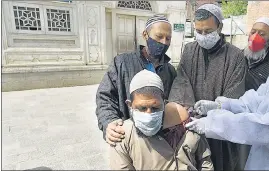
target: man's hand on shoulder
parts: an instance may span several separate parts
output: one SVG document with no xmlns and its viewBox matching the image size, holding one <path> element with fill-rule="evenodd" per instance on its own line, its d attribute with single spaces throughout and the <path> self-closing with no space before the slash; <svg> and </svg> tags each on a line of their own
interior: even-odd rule
<svg viewBox="0 0 269 171">
<path fill-rule="evenodd" d="M 110 123 L 109 123 L 106 129 L 106 142 L 112 146 L 116 146 L 117 141 L 118 142 L 120 142 L 126 137 L 124 136 L 125 132 L 122 125 L 123 125 L 123 123 L 122 119 L 119 119 L 114 121 Z"/>
</svg>

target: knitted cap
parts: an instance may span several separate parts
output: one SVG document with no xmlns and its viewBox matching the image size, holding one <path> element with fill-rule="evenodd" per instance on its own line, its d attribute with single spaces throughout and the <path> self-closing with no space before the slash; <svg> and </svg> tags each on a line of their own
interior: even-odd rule
<svg viewBox="0 0 269 171">
<path fill-rule="evenodd" d="M 145 27 L 146 29 L 155 23 L 160 22 L 165 22 L 170 24 L 170 23 L 166 17 L 163 15 L 158 14 L 154 15 L 154 16 L 149 18 L 146 23 Z"/>
</svg>

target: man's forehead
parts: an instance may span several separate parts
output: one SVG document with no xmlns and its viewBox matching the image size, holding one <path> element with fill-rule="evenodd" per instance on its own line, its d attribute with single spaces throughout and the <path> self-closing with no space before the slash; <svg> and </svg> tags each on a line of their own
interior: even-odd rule
<svg viewBox="0 0 269 171">
<path fill-rule="evenodd" d="M 171 24 L 170 24 L 166 22 L 158 22 L 151 25 L 151 30 L 160 31 L 170 31 L 171 29 Z"/>
<path fill-rule="evenodd" d="M 160 100 L 158 99 L 162 98 L 160 94 L 156 93 L 157 94 L 147 93 L 136 93 L 135 91 L 134 96 L 134 100 L 155 100 L 153 99 Z"/>
<path fill-rule="evenodd" d="M 217 25 L 215 21 L 214 16 L 212 16 L 207 19 L 199 21 L 197 19 L 195 22 L 195 28 L 198 27 L 200 29 L 208 29 L 217 27 Z"/>
<path fill-rule="evenodd" d="M 267 33 L 269 33 L 269 26 L 264 23 L 258 22 L 254 24 L 252 28 L 253 29 L 266 32 Z"/>
</svg>

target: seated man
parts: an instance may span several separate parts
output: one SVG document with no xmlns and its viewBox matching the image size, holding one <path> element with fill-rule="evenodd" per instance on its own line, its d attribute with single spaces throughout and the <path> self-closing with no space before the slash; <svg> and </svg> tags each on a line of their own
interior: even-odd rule
<svg viewBox="0 0 269 171">
<path fill-rule="evenodd" d="M 190 131 L 185 130 L 184 125 L 189 119 L 186 109 L 175 103 L 168 103 L 165 107 L 163 95 L 164 90 L 162 81 L 158 75 L 150 71 L 142 70 L 134 76 L 130 84 L 130 100 L 125 101 L 129 107 L 131 118 L 125 121 L 122 127 L 125 131 L 125 138 L 114 147 L 110 146 L 110 163 L 111 169 L 118 170 L 191 170 L 213 170 L 213 165 L 210 158 L 211 153 L 205 137 Z"/>
</svg>

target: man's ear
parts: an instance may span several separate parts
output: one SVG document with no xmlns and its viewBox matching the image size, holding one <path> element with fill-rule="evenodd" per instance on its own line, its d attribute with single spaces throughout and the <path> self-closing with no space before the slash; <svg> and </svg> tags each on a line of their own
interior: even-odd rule
<svg viewBox="0 0 269 171">
<path fill-rule="evenodd" d="M 220 35 L 223 27 L 223 23 L 220 23 L 218 28 L 218 32 Z"/>
<path fill-rule="evenodd" d="M 132 105 L 130 100 L 126 100 L 125 102 L 130 109 Z"/>
<path fill-rule="evenodd" d="M 145 41 L 148 40 L 148 35 L 146 30 L 145 29 L 142 33 L 142 36 Z"/>
</svg>

